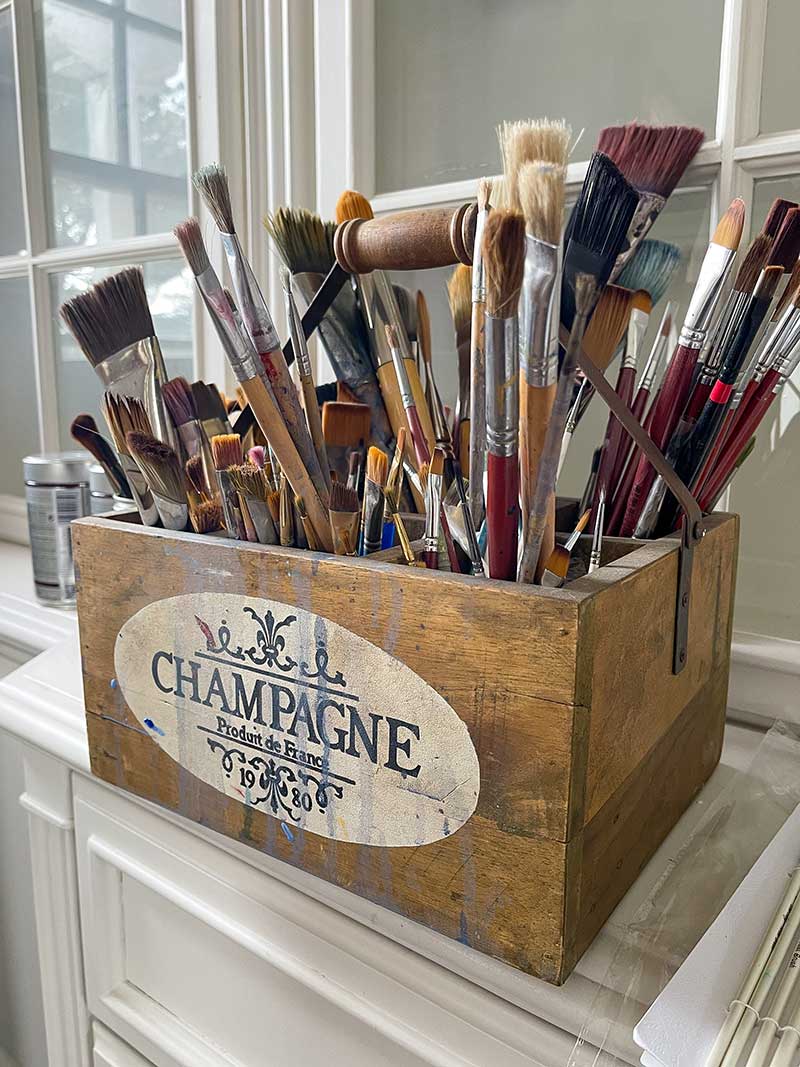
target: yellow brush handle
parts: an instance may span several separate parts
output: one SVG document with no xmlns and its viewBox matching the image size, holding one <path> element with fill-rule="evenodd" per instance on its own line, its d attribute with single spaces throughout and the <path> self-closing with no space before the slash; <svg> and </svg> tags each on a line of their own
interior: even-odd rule
<svg viewBox="0 0 800 1067">
<path fill-rule="evenodd" d="M 377 376 L 391 426 L 395 437 L 402 426 L 406 429 L 405 456 L 416 470 L 417 466 L 413 446 L 411 431 L 405 412 L 394 366 L 390 363 L 385 363 L 377 368 Z M 436 444 L 432 425 L 422 385 L 413 359 L 405 358 L 404 362 L 409 378 L 418 416 L 431 454 Z M 424 512 L 424 499 L 416 491 L 413 485 L 409 485 L 419 512 Z"/>
<path fill-rule="evenodd" d="M 471 420 L 468 418 L 461 421 L 459 425 L 459 434 L 458 451 L 459 463 L 462 471 L 469 471 L 470 455 Z"/>
<path fill-rule="evenodd" d="M 523 537 L 527 531 L 527 521 L 534 497 L 539 466 L 548 424 L 557 388 L 556 383 L 545 387 L 534 387 L 528 385 L 522 377 L 520 395 L 520 457 Z M 555 545 L 555 493 L 553 492 L 548 500 L 547 512 L 541 549 L 536 574 L 538 580 Z"/>
<path fill-rule="evenodd" d="M 327 508 L 322 502 L 303 462 L 275 401 L 259 376 L 240 383 L 255 417 L 277 458 L 294 493 L 302 497 L 319 543 L 324 551 L 333 552 L 333 542 Z"/>
</svg>

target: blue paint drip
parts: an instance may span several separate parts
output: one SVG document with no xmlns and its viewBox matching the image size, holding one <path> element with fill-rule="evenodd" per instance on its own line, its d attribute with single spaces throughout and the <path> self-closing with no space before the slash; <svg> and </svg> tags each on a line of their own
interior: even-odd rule
<svg viewBox="0 0 800 1067">
<path fill-rule="evenodd" d="M 150 719 L 150 718 L 144 719 L 144 725 L 154 732 L 160 736 L 165 736 L 165 732 L 159 727 Z"/>
<path fill-rule="evenodd" d="M 112 689 L 116 689 L 118 684 L 116 679 L 112 678 L 110 681 L 110 688 Z"/>
<path fill-rule="evenodd" d="M 466 917 L 462 909 L 460 913 L 459 930 L 459 934 L 457 940 L 461 943 L 468 946 L 470 945 Z"/>
<path fill-rule="evenodd" d="M 282 830 L 286 838 L 290 842 L 294 842 L 294 835 L 289 827 L 285 822 L 281 821 L 280 824 Z"/>
</svg>

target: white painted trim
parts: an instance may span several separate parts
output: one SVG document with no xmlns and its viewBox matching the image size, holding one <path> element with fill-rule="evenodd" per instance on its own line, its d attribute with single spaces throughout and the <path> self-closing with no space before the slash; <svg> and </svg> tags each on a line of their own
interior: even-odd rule
<svg viewBox="0 0 800 1067">
<path fill-rule="evenodd" d="M 800 642 L 744 632 L 735 632 L 731 651 L 731 669 L 728 701 L 730 718 L 767 727 L 777 720 L 800 726 Z"/>
<path fill-rule="evenodd" d="M 23 497 L 7 494 L 0 494 L 0 542 L 7 541 L 17 544 L 25 545 L 29 544 L 29 535 L 27 517 L 27 507 Z"/>
</svg>

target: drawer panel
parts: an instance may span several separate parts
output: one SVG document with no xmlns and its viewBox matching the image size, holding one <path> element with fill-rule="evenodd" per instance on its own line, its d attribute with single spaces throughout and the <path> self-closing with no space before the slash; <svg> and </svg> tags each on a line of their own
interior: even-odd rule
<svg viewBox="0 0 800 1067">
<path fill-rule="evenodd" d="M 316 1062 L 353 1067 L 456 1067 L 491 1063 L 495 1067 L 516 1067 L 563 1062 L 573 1042 L 567 1035 L 231 855 L 138 802 L 90 779 L 76 780 L 75 816 L 87 993 L 90 1012 L 157 1067 L 287 1067 Z"/>
</svg>

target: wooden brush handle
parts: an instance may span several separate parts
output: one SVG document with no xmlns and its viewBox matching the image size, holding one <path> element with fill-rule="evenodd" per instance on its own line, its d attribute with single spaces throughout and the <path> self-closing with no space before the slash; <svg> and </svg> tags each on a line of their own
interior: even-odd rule
<svg viewBox="0 0 800 1067">
<path fill-rule="evenodd" d="M 418 468 L 409 420 L 404 408 L 393 364 L 385 363 L 377 368 L 377 376 L 390 424 L 396 438 L 401 427 L 406 429 L 405 455 L 417 469 Z M 423 390 L 416 367 L 412 359 L 406 357 L 404 361 L 409 378 L 424 439 L 430 453 L 435 445 L 434 433 Z M 424 514 L 425 508 L 424 499 L 409 481 L 409 485 L 418 511 Z"/>
<path fill-rule="evenodd" d="M 555 382 L 549 386 L 537 387 L 528 385 L 523 374 L 521 378 L 520 399 L 520 468 L 523 529 L 527 530 L 527 522 L 534 498 L 540 459 L 543 449 L 547 427 L 555 398 L 557 386 Z M 537 571 L 537 581 L 541 576 L 544 565 L 555 547 L 555 493 L 551 493 L 549 501 Z"/>
<path fill-rule="evenodd" d="M 605 487 L 606 497 L 610 497 L 613 481 L 613 474 L 621 446 L 627 434 L 613 412 L 609 412 L 608 420 L 603 444 L 601 457 L 591 505 L 595 515 L 601 491 Z M 636 370 L 632 367 L 622 366 L 619 372 L 615 389 L 620 399 L 630 406 L 635 382 Z"/>
<path fill-rule="evenodd" d="M 294 493 L 302 496 L 310 520 L 322 549 L 329 552 L 334 551 L 327 507 L 322 502 L 296 447 L 275 400 L 259 376 L 241 383 L 249 404 Z"/>
<path fill-rule="evenodd" d="M 417 270 L 448 266 L 461 262 L 468 265 L 472 263 L 477 205 L 467 202 L 455 210 L 451 208 L 437 208 L 401 212 L 369 220 L 356 219 L 341 224 L 335 232 L 334 247 L 337 260 L 341 267 L 351 273 L 362 275 L 375 270 Z"/>
<path fill-rule="evenodd" d="M 326 488 L 329 492 L 331 487 L 330 466 L 322 425 L 321 414 L 319 406 L 313 377 L 301 375 L 301 385 L 307 424 L 316 455 L 319 463 Z"/>
<path fill-rule="evenodd" d="M 514 580 L 516 576 L 519 514 L 519 467 L 517 455 L 509 456 L 498 456 L 490 451 L 487 456 L 487 493 L 486 506 L 488 530 L 488 564 L 490 577 L 505 580 Z"/>
</svg>

